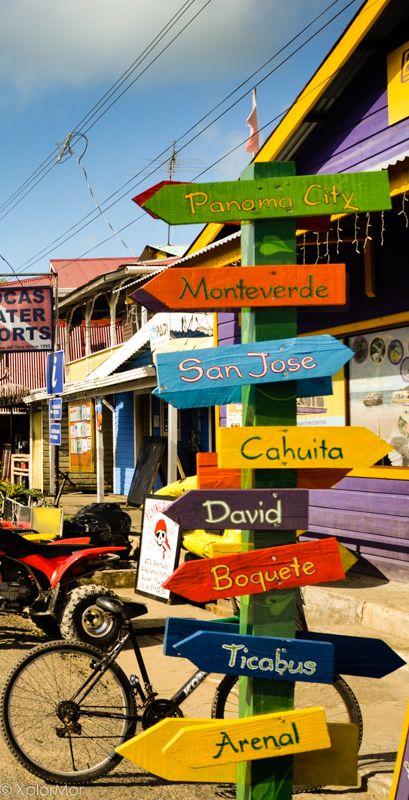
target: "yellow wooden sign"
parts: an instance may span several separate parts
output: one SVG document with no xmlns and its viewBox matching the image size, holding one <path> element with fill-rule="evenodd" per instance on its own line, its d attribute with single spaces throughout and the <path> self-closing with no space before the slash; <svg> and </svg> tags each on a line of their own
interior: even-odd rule
<svg viewBox="0 0 409 800">
<path fill-rule="evenodd" d="M 195 742 L 196 727 L 203 726 L 204 719 L 187 719 L 167 718 L 118 747 L 117 752 L 147 771 L 167 780 L 189 782 L 216 783 L 237 783 L 237 765 L 232 763 L 202 767 L 192 767 L 187 760 L 175 760 L 166 749 L 167 744 L 174 739 L 181 727 L 189 730 L 191 736 Z M 349 724 L 329 723 L 328 731 L 332 747 L 311 752 L 295 754 L 293 760 L 293 781 L 295 785 L 312 786 L 320 785 L 349 786 L 357 786 L 358 730 L 357 725 Z"/>
<path fill-rule="evenodd" d="M 394 448 L 364 427 L 299 427 L 259 426 L 261 427 L 220 428 L 220 448 L 218 460 L 218 466 L 223 469 L 232 467 L 246 469 L 269 468 L 344 468 L 368 466 L 378 461 Z"/>
<path fill-rule="evenodd" d="M 388 118 L 389 126 L 409 117 L 409 42 L 407 41 L 392 52 L 387 55 L 387 75 L 388 83 L 387 87 L 388 107 Z"/>
<path fill-rule="evenodd" d="M 404 720 L 402 733 L 400 742 L 389 796 L 388 800 L 406 800 L 409 795 L 409 704 L 408 704 Z"/>
<path fill-rule="evenodd" d="M 194 767 L 199 767 L 253 760 L 269 757 L 274 757 L 330 747 L 330 742 L 324 708 L 315 707 L 306 709 L 272 713 L 232 720 L 208 720 L 195 727 L 195 734 L 192 738 L 190 728 L 182 726 L 163 750 L 164 754 L 170 754 L 175 760 L 186 761 Z"/>
</svg>

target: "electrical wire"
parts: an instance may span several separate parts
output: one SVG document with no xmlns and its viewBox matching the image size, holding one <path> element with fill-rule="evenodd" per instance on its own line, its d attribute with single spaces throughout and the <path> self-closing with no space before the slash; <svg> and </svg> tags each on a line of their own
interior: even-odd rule
<svg viewBox="0 0 409 800">
<path fill-rule="evenodd" d="M 30 268 L 51 252 L 49 248 L 62 245 L 80 233 L 83 229 L 96 220 L 99 216 L 93 211 L 87 214 L 24 263 L 17 268 L 22 272 Z M 150 166 L 145 167 L 134 175 L 125 183 L 103 201 L 102 205 L 106 211 L 113 207 L 129 193 L 135 191 L 140 184 L 155 173 L 168 162 L 168 157 L 161 162 L 129 190 L 128 186 Z M 355 0 L 350 1 L 326 23 L 316 31 L 299 47 L 294 50 L 284 59 L 254 85 L 258 86 L 262 83 L 305 46 L 347 9 L 357 1 Z M 226 109 L 180 147 L 178 152 L 182 151 L 198 138 L 211 126 L 248 95 L 246 91 Z M 241 143 L 233 148 L 190 180 L 195 180 L 213 167 L 241 146 L 248 139 L 244 139 Z M 260 130 L 266 128 L 286 113 L 291 105 L 266 123 Z M 155 163 L 169 151 L 169 147 L 164 149 L 161 153 L 151 160 L 150 164 Z M 196 123 L 176 141 L 180 141 L 200 123 Z M 108 206 L 104 205 L 125 189 L 127 190 Z M 291 43 L 309 27 L 314 23 L 309 23 L 296 37 L 292 37 Z M 286 45 L 277 52 L 281 53 L 287 46 Z M 314 22 L 325 12 L 321 12 Z M 226 97 L 231 97 L 235 90 Z M 332 3 L 333 7 L 338 0 Z"/>
<path fill-rule="evenodd" d="M 176 13 L 154 38 L 146 48 L 128 68 L 73 129 L 79 133 L 78 128 L 91 117 L 91 113 L 99 111 L 103 104 L 109 100 L 115 90 L 121 86 L 127 78 L 142 62 L 197 0 L 186 0 Z M 11 196 L 0 205 L 0 212 L 8 210 L 0 219 L 0 221 L 6 217 L 49 173 L 58 163 L 56 156 L 62 148 L 58 144 L 50 154 L 24 182 L 14 192 Z M 212 0 L 208 0 L 205 4 L 184 27 L 155 58 L 158 58 L 197 17 Z"/>
</svg>

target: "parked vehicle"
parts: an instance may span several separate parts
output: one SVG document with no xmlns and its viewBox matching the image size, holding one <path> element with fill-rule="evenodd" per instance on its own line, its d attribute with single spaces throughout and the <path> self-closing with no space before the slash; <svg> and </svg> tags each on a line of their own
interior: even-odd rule
<svg viewBox="0 0 409 800">
<path fill-rule="evenodd" d="M 116 597 L 115 593 L 104 587 L 94 584 L 80 585 L 80 580 L 108 566 L 121 566 L 128 557 L 129 544 L 100 546 L 92 543 L 90 537 L 59 539 L 45 543 L 29 540 L 14 530 L 0 529 L 0 611 L 10 610 L 27 615 L 45 633 L 52 638 L 75 638 L 104 650 L 115 642 L 121 630 L 121 620 L 95 604 L 97 599 L 105 596 Z"/>
</svg>

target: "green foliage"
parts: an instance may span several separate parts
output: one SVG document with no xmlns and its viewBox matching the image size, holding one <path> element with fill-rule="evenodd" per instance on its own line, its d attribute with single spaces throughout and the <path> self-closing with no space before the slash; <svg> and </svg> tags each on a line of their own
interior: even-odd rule
<svg viewBox="0 0 409 800">
<path fill-rule="evenodd" d="M 37 501 L 43 498 L 42 492 L 38 489 L 30 489 L 20 484 L 15 484 L 4 480 L 0 480 L 0 496 L 6 497 L 17 500 L 26 501 L 30 497 Z"/>
</svg>

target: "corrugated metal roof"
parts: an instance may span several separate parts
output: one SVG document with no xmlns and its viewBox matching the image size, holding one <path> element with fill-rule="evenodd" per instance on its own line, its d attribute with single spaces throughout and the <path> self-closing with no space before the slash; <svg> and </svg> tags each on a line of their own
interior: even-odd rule
<svg viewBox="0 0 409 800">
<path fill-rule="evenodd" d="M 113 272 L 123 265 L 138 265 L 139 259 L 135 257 L 108 257 L 110 258 L 54 259 L 50 259 L 50 267 L 57 273 L 59 289 L 75 289 L 86 284 L 90 281 L 109 272 Z"/>
</svg>

